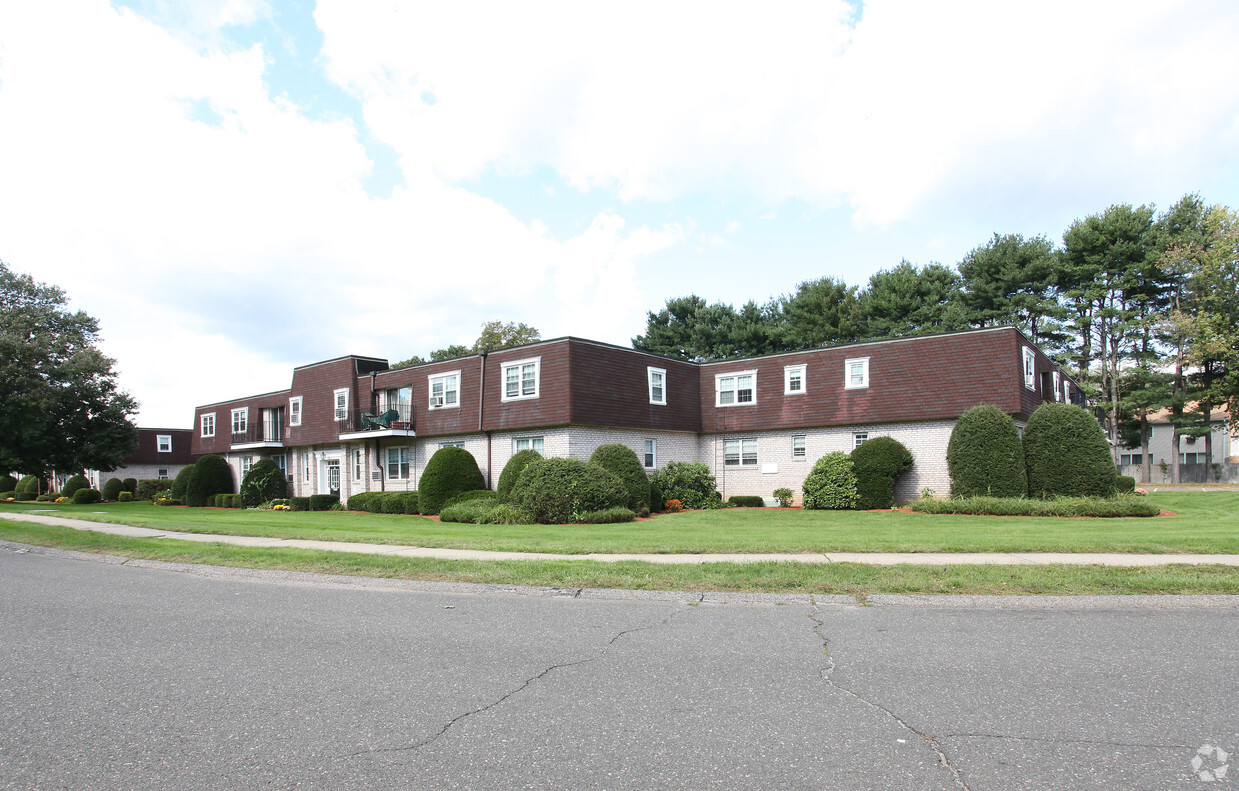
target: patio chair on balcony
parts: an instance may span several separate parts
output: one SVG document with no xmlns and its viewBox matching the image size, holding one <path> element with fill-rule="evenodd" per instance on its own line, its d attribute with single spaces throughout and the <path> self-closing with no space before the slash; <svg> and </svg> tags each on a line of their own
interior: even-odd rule
<svg viewBox="0 0 1239 791">
<path fill-rule="evenodd" d="M 390 410 L 378 415 L 367 413 L 362 413 L 362 419 L 367 429 L 382 428 L 392 428 L 392 422 L 399 418 L 399 412 L 396 410 Z"/>
</svg>

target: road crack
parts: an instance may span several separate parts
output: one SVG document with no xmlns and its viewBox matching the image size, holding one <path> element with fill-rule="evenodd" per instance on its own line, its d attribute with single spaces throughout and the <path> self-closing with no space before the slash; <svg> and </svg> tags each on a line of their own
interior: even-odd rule
<svg viewBox="0 0 1239 791">
<path fill-rule="evenodd" d="M 822 642 L 827 664 L 822 671 L 822 678 L 830 688 L 851 696 L 862 703 L 884 714 L 901 728 L 923 740 L 936 754 L 939 765 L 950 772 L 956 786 L 963 791 L 971 791 L 958 770 L 951 762 L 937 738 L 916 728 L 890 709 L 851 690 L 838 684 L 833 677 L 836 666 L 833 656 L 830 651 L 830 639 L 822 631 L 825 625 L 818 610 L 815 606 L 808 618 L 814 623 L 813 631 Z"/>
</svg>

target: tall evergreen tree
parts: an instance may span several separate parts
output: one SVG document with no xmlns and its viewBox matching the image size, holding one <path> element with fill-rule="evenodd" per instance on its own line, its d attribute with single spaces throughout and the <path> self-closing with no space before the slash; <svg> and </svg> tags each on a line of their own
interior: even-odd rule
<svg viewBox="0 0 1239 791">
<path fill-rule="evenodd" d="M 861 317 L 856 288 L 834 278 L 824 277 L 798 284 L 796 292 L 779 298 L 779 311 L 781 318 L 783 349 L 803 349 L 851 342 L 862 338 Z"/>
<path fill-rule="evenodd" d="M 962 299 L 971 325 L 979 327 L 1012 324 L 1020 328 L 1035 343 L 1052 352 L 1059 351 L 1067 339 L 1062 326 L 1063 311 L 1057 299 L 1058 259 L 1052 243 L 1044 235 L 1026 239 L 1020 234 L 994 234 L 992 239 L 969 252 L 959 264 L 963 292 Z"/>
<path fill-rule="evenodd" d="M 903 336 L 966 329 L 968 325 L 960 291 L 962 280 L 955 270 L 934 262 L 920 269 L 904 259 L 898 266 L 872 274 L 866 289 L 859 294 L 858 300 L 864 337 L 871 338 Z"/>
</svg>

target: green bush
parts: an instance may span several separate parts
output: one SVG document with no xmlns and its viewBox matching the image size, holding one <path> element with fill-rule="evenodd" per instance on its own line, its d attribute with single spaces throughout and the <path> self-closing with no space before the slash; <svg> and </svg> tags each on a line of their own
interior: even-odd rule
<svg viewBox="0 0 1239 791">
<path fill-rule="evenodd" d="M 44 488 L 42 479 L 35 475 L 25 475 L 19 482 L 15 490 L 18 492 L 29 492 L 36 495 Z"/>
<path fill-rule="evenodd" d="M 543 459 L 542 455 L 534 450 L 528 449 L 516 452 L 505 465 L 500 475 L 496 489 L 497 499 L 502 502 L 509 502 L 512 489 L 527 464 L 534 460 Z"/>
<path fill-rule="evenodd" d="M 650 500 L 648 504 L 648 509 L 655 513 L 663 511 L 667 499 L 664 495 L 660 487 L 652 480 L 652 476 L 646 476 L 651 477 L 650 490 Z"/>
<path fill-rule="evenodd" d="M 1030 496 L 1044 499 L 1055 497 L 1107 497 L 1113 495 L 1117 471 L 1111 456 L 1109 444 L 1098 421 L 1086 409 L 1067 403 L 1044 403 L 1033 412 L 1025 429 L 1023 446 L 1028 475 L 1028 491 Z"/>
<path fill-rule="evenodd" d="M 491 506 L 478 519 L 477 524 L 494 525 L 528 525 L 536 523 L 533 516 L 518 506 L 508 503 L 491 504 Z"/>
<path fill-rule="evenodd" d="M 102 495 L 104 500 L 109 501 L 116 501 L 123 490 L 123 482 L 119 479 L 114 477 L 108 479 L 105 483 L 102 489 Z"/>
<path fill-rule="evenodd" d="M 362 492 L 350 496 L 347 501 L 346 505 L 347 509 L 353 511 L 376 512 L 376 503 L 378 503 L 381 495 L 387 493 L 381 492 Z"/>
<path fill-rule="evenodd" d="M 293 497 L 289 498 L 291 509 L 298 512 L 311 511 L 311 506 L 310 497 Z"/>
<path fill-rule="evenodd" d="M 486 488 L 485 481 L 472 454 L 462 448 L 448 446 L 441 448 L 432 455 L 424 470 L 419 483 L 419 513 L 429 515 L 438 514 L 444 503 L 453 495 L 467 491 Z"/>
<path fill-rule="evenodd" d="M 732 507 L 765 507 L 764 498 L 760 496 L 740 495 L 735 495 L 728 499 L 727 504 Z"/>
<path fill-rule="evenodd" d="M 101 502 L 102 498 L 102 492 L 91 488 L 86 489 L 79 489 L 73 493 L 72 502 L 75 504 L 93 504 Z"/>
<path fill-rule="evenodd" d="M 256 462 L 245 475 L 241 484 L 240 498 L 243 507 L 254 507 L 271 500 L 284 498 L 288 492 L 286 475 L 272 459 L 264 458 Z"/>
<path fill-rule="evenodd" d="M 123 490 L 132 493 L 136 493 L 137 483 L 137 479 L 133 478 L 125 478 L 123 481 Z"/>
<path fill-rule="evenodd" d="M 621 444 L 604 444 L 595 449 L 589 461 L 608 470 L 620 478 L 628 491 L 627 507 L 634 512 L 648 505 L 650 498 L 650 482 L 642 462 L 631 448 Z"/>
<path fill-rule="evenodd" d="M 467 502 L 478 501 L 497 501 L 497 492 L 486 489 L 478 489 L 464 492 L 454 495 L 444 502 L 443 508 Z"/>
<path fill-rule="evenodd" d="M 80 474 L 76 474 L 67 479 L 61 491 L 61 496 L 72 497 L 77 490 L 91 487 L 86 477 Z"/>
<path fill-rule="evenodd" d="M 118 495 L 118 502 L 131 502 L 134 498 L 133 493 L 128 491 L 122 490 Z"/>
<path fill-rule="evenodd" d="M 17 491 L 15 494 L 15 501 L 35 501 L 38 495 L 32 491 Z"/>
<path fill-rule="evenodd" d="M 909 469 L 913 463 L 913 457 L 906 447 L 893 438 L 882 436 L 869 440 L 853 450 L 851 455 L 857 479 L 858 508 L 862 510 L 885 509 L 894 507 L 894 487 L 897 477 Z"/>
<path fill-rule="evenodd" d="M 477 500 L 472 500 L 450 505 L 444 505 L 439 514 L 440 522 L 446 522 L 476 524 L 490 510 L 496 505 L 493 501 Z"/>
<path fill-rule="evenodd" d="M 1124 517 L 1154 517 L 1161 513 L 1160 507 L 1144 498 L 1136 497 L 1108 498 L 1084 498 L 1066 497 L 1049 500 L 1017 498 L 972 497 L 942 500 L 932 499 L 917 500 L 909 506 L 912 511 L 933 514 L 992 515 L 1005 516 L 1072 517 L 1115 518 Z"/>
<path fill-rule="evenodd" d="M 152 500 L 156 493 L 170 489 L 172 481 L 165 479 L 144 479 L 139 481 L 134 493 L 137 500 Z"/>
<path fill-rule="evenodd" d="M 993 404 L 973 406 L 961 416 L 952 431 L 947 450 L 947 458 L 952 497 L 963 497 L 987 495 L 997 497 L 1025 497 L 1028 491 L 1022 443 L 1013 419 Z"/>
<path fill-rule="evenodd" d="M 52 493 L 46 493 L 44 494 L 40 494 L 36 496 L 36 501 L 41 502 L 45 502 L 54 501 L 55 498 Z M 58 495 L 60 493 L 54 493 Z"/>
<path fill-rule="evenodd" d="M 183 501 L 190 481 L 194 476 L 197 465 L 186 465 L 177 475 L 173 481 L 171 487 L 171 491 L 174 499 L 178 499 Z"/>
<path fill-rule="evenodd" d="M 315 494 L 308 497 L 310 510 L 315 511 L 323 511 L 330 510 L 332 506 L 339 503 L 339 499 L 338 495 L 326 494 Z"/>
<path fill-rule="evenodd" d="M 190 507 L 202 507 L 208 504 L 208 498 L 221 493 L 232 493 L 234 487 L 231 468 L 223 458 L 214 454 L 206 454 L 198 459 L 194 466 L 194 472 L 187 483 L 184 500 Z M 173 491 L 175 497 L 175 483 Z"/>
<path fill-rule="evenodd" d="M 793 506 L 794 490 L 784 487 L 774 490 L 773 496 L 779 500 L 781 507 L 787 508 Z"/>
<path fill-rule="evenodd" d="M 706 465 L 700 462 L 678 462 L 674 461 L 652 474 L 651 484 L 661 492 L 663 502 L 658 504 L 658 510 L 662 510 L 665 502 L 674 499 L 679 500 L 684 509 L 699 509 L 707 507 L 720 500 L 716 487 L 716 480 Z"/>
<path fill-rule="evenodd" d="M 378 498 L 376 502 L 376 512 L 387 514 L 405 514 L 405 508 L 404 499 L 401 492 L 384 492 L 382 497 Z"/>
<path fill-rule="evenodd" d="M 15 492 L 20 484 L 20 480 L 9 474 L 0 475 L 0 493 Z"/>
<path fill-rule="evenodd" d="M 582 524 L 608 524 L 633 522 L 637 516 L 631 509 L 621 506 L 603 510 L 580 513 L 577 521 Z"/>
<path fill-rule="evenodd" d="M 529 512 L 536 522 L 546 524 L 565 524 L 577 521 L 582 513 L 600 511 L 623 505 L 629 494 L 619 477 L 600 466 L 568 458 L 553 458 L 534 461 L 526 466 L 512 492 L 514 503 Z"/>
<path fill-rule="evenodd" d="M 1133 476 L 1119 475 L 1115 479 L 1115 487 L 1116 493 L 1120 495 L 1133 493 L 1136 487 L 1136 481 Z"/>
<path fill-rule="evenodd" d="M 16 500 L 16 496 L 17 492 L 14 490 L 11 491 L 0 493 L 0 500 L 5 500 L 9 498 L 12 498 Z"/>
<path fill-rule="evenodd" d="M 820 457 L 803 483 L 803 508 L 817 510 L 839 510 L 856 508 L 859 500 L 856 476 L 853 461 L 850 455 L 842 451 L 837 451 Z"/>
</svg>

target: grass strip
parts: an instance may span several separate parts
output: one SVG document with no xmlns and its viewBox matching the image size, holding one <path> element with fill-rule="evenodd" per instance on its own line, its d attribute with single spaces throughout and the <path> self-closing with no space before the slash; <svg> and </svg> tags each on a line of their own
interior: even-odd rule
<svg viewBox="0 0 1239 791">
<path fill-rule="evenodd" d="M 813 565 L 777 562 L 664 565 L 641 562 L 608 563 L 564 560 L 460 561 L 380 556 L 288 548 L 256 548 L 161 539 L 132 538 L 59 527 L 0 522 L 0 539 L 33 545 L 173 562 L 400 579 L 579 588 L 611 588 L 643 590 L 789 592 L 864 595 L 886 593 L 1033 595 L 1136 594 L 1239 594 L 1239 567 L 1181 565 L 1134 568 L 1094 566 L 871 566 L 847 563 Z"/>
</svg>

